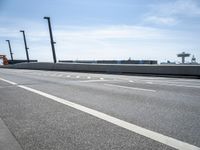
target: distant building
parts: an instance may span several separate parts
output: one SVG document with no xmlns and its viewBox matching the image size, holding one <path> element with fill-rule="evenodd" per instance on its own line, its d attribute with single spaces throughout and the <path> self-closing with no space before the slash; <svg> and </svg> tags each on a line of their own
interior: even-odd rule
<svg viewBox="0 0 200 150">
<path fill-rule="evenodd" d="M 162 62 L 159 64 L 176 64 L 176 62 L 172 62 L 168 60 L 167 62 Z"/>
<path fill-rule="evenodd" d="M 128 59 L 130 60 L 99 60 L 93 61 L 95 60 L 91 61 L 93 60 L 75 60 L 77 61 L 69 60 L 59 60 L 59 62 L 64 63 L 88 63 L 103 64 L 156 64 L 158 63 L 157 60 L 132 60 Z"/>
</svg>

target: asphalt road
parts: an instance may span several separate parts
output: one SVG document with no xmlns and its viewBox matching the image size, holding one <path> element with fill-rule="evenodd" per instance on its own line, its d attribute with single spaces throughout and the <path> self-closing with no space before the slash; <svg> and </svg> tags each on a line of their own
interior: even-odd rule
<svg viewBox="0 0 200 150">
<path fill-rule="evenodd" d="M 171 78 L 163 77 L 150 77 L 97 74 L 66 72 L 27 70 L 4 69 L 0 69 L 0 118 L 23 150 L 62 150 L 67 149 L 71 150 L 100 149 L 117 149 L 121 150 L 136 149 L 200 149 L 200 80 L 196 79 Z M 1 131 L 0 133 L 0 143 L 1 141 Z"/>
</svg>

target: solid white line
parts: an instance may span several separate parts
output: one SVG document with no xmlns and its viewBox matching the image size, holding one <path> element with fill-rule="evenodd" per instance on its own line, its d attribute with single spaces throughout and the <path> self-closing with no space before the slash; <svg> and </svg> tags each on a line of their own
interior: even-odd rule
<svg viewBox="0 0 200 150">
<path fill-rule="evenodd" d="M 94 110 L 78 104 L 74 103 L 58 97 L 48 94 L 38 90 L 34 89 L 21 85 L 17 85 L 17 86 L 26 90 L 32 92 L 50 99 L 63 104 L 81 111 L 96 117 L 100 119 L 104 120 L 118 126 L 146 137 L 174 148 L 184 150 L 200 150 L 200 148 L 196 146 L 186 143 L 170 137 L 144 128 L 130 123 L 111 116 L 101 112 Z M 15 82 L 13 82 L 6 80 L 0 78 L 0 80 L 13 84 Z"/>
<path fill-rule="evenodd" d="M 199 79 L 176 79 L 176 82 L 189 83 L 187 82 L 192 83 L 190 82 L 200 83 Z"/>
<path fill-rule="evenodd" d="M 1 80 L 8 83 L 12 85 L 16 85 L 18 84 L 11 81 L 9 81 L 5 79 L 0 78 L 0 80 Z"/>
<path fill-rule="evenodd" d="M 200 86 L 196 85 L 198 86 L 194 85 L 184 85 L 177 83 L 177 84 L 162 82 L 164 83 L 157 83 L 156 84 L 155 82 L 150 84 L 154 84 L 159 85 L 172 86 L 182 87 L 193 88 L 200 88 Z M 147 83 L 149 84 L 148 81 Z"/>
<path fill-rule="evenodd" d="M 156 92 L 156 90 L 153 90 L 141 88 L 131 87 L 118 85 L 112 84 L 103 84 L 107 86 L 108 86 L 121 88 L 135 90 L 145 91 L 152 92 Z"/>
</svg>

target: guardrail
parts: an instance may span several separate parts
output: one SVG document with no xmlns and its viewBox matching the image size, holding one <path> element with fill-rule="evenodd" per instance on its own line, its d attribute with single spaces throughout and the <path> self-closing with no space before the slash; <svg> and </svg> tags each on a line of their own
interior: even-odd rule
<svg viewBox="0 0 200 150">
<path fill-rule="evenodd" d="M 6 68 L 23 69 L 44 70 L 68 71 L 87 72 L 94 72 L 113 73 L 117 73 L 136 74 L 145 74 L 160 75 L 164 75 L 185 76 L 193 76 L 200 77 L 200 65 L 143 65 L 123 64 L 91 64 L 71 63 L 25 63 L 22 63 L 18 64 L 2 66 L 0 67 L 2 68 Z"/>
</svg>

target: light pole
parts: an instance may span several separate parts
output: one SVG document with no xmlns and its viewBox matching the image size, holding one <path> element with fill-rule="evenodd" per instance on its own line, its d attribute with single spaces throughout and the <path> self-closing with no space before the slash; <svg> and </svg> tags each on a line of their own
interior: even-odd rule
<svg viewBox="0 0 200 150">
<path fill-rule="evenodd" d="M 20 30 L 21 33 L 22 31 L 24 40 L 26 54 L 27 58 L 27 62 L 30 62 L 29 57 L 28 49 L 29 49 L 27 46 L 25 34 L 25 31 L 24 30 Z"/>
<path fill-rule="evenodd" d="M 57 42 L 54 42 L 53 37 L 52 30 L 51 26 L 50 17 L 44 17 L 44 19 L 47 19 L 49 28 L 50 37 L 50 41 L 52 49 L 53 57 L 54 63 L 56 63 L 57 62 L 56 57 L 55 49 L 54 44 Z"/>
<path fill-rule="evenodd" d="M 10 54 L 12 62 L 13 60 L 13 55 L 11 47 L 10 40 L 6 40 L 8 43 Z"/>
</svg>

